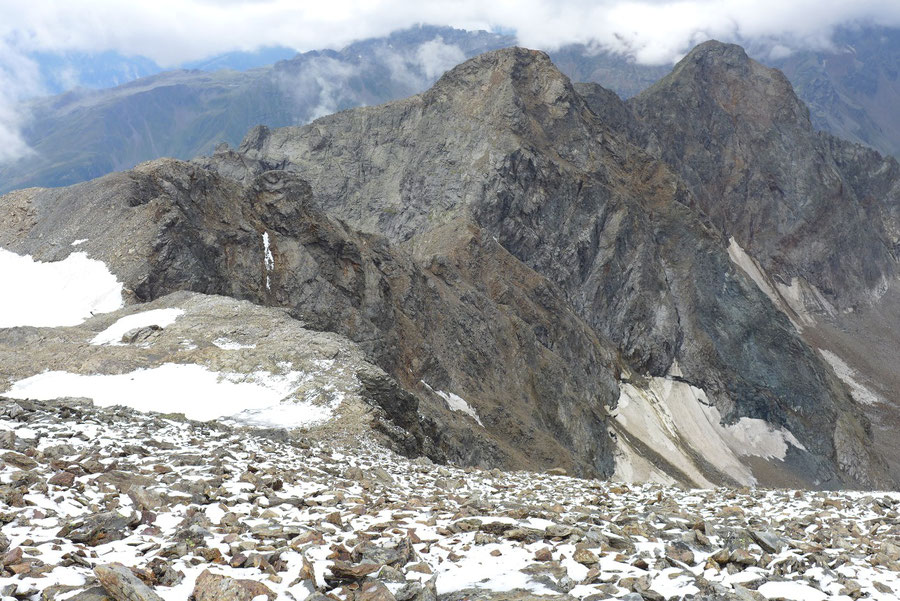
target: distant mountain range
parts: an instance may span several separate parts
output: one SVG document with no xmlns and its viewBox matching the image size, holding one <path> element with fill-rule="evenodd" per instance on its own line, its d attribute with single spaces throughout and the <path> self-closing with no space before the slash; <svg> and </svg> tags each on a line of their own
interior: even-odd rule
<svg viewBox="0 0 900 601">
<path fill-rule="evenodd" d="M 486 32 L 468 32 L 445 27 L 421 26 L 353 44 L 340 51 L 312 51 L 279 61 L 293 52 L 276 46 L 255 52 L 236 52 L 189 64 L 190 69 L 163 71 L 149 59 L 107 53 L 101 56 L 73 55 L 40 57 L 45 78 L 64 86 L 67 72 L 77 72 L 82 86 L 102 87 L 121 84 L 109 89 L 82 88 L 28 103 L 31 119 L 22 133 L 35 154 L 0 166 L 0 192 L 31 186 L 63 186 L 131 167 L 143 161 L 162 156 L 185 158 L 211 153 L 220 142 L 237 145 L 248 129 L 260 123 L 273 127 L 302 124 L 329 113 L 357 106 L 375 105 L 423 91 L 447 69 L 479 53 L 515 44 L 515 36 Z M 833 52 L 803 52 L 775 60 L 762 57 L 764 63 L 782 69 L 810 109 L 814 126 L 849 140 L 866 144 L 886 154 L 900 154 L 900 124 L 895 108 L 900 102 L 900 31 L 889 29 L 839 31 Z M 666 74 L 670 67 L 638 65 L 626 57 L 574 44 L 551 53 L 551 58 L 571 80 L 598 83 L 626 98 L 636 95 Z M 770 55 L 769 47 L 758 47 L 757 55 Z"/>
<path fill-rule="evenodd" d="M 140 78 L 157 74 L 166 70 L 151 59 L 143 56 L 125 56 L 113 50 L 100 53 L 68 52 L 64 53 L 33 52 L 29 57 L 38 64 L 41 88 L 51 94 L 62 94 L 77 88 L 102 89 L 120 86 Z M 179 68 L 189 70 L 213 71 L 224 69 L 241 71 L 273 64 L 278 61 L 293 58 L 297 53 L 294 49 L 278 46 L 272 46 L 250 51 L 236 51 L 184 63 Z"/>
</svg>

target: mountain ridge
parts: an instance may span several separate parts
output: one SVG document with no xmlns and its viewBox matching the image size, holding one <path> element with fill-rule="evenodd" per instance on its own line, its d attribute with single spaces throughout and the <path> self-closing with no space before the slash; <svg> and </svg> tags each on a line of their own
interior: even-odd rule
<svg viewBox="0 0 900 601">
<path fill-rule="evenodd" d="M 354 106 L 378 104 L 425 90 L 443 70 L 480 52 L 513 44 L 513 37 L 483 32 L 464 32 L 445 27 L 424 26 L 353 44 L 340 51 L 314 51 L 247 73 L 221 71 L 188 73 L 178 86 L 158 86 L 139 95 L 124 95 L 121 89 L 102 92 L 81 91 L 32 103 L 26 112 L 33 117 L 22 133 L 36 153 L 32 157 L 0 166 L 0 192 L 33 185 L 50 186 L 68 185 L 164 155 L 184 159 L 211 152 L 222 141 L 237 145 L 247 130 L 260 123 L 275 127 L 305 122 L 321 115 Z M 790 58 L 763 61 L 786 71 L 803 99 L 812 106 L 815 127 L 876 147 L 884 154 L 896 153 L 900 143 L 891 121 L 891 98 L 897 97 L 897 75 L 878 51 L 881 42 L 887 55 L 897 46 L 895 30 L 880 30 L 838 34 L 841 41 L 861 47 L 860 54 L 847 69 L 831 72 L 831 64 L 842 64 L 844 54 L 799 52 Z M 666 74 L 670 68 L 640 66 L 627 58 L 576 45 L 562 47 L 550 55 L 573 80 L 593 81 L 608 86 L 624 97 L 634 96 Z M 86 106 L 78 116 L 83 126 L 73 127 L 66 113 L 56 112 L 61 103 L 80 94 L 82 98 L 98 98 L 96 105 Z M 868 66 L 879 73 L 875 82 L 860 86 Z M 767 47 L 756 48 L 754 55 L 768 56 Z M 114 104 L 101 99 L 116 97 Z"/>
<path fill-rule="evenodd" d="M 697 432 L 678 430 L 669 460 L 656 453 L 656 477 L 694 482 L 798 482 L 811 487 L 886 486 L 890 481 L 884 461 L 871 449 L 868 423 L 841 380 L 805 340 L 787 315 L 732 258 L 728 240 L 693 202 L 691 186 L 673 169 L 597 117 L 623 108 L 594 111 L 544 52 L 515 48 L 486 53 L 447 72 L 429 92 L 401 101 L 325 116 L 304 127 L 253 128 L 237 151 L 226 148 L 193 162 L 159 161 L 67 190 L 35 190 L 2 198 L 38 212 L 31 234 L 15 228 L 0 231 L 0 245 L 47 257 L 47 235 L 61 246 L 97 230 L 97 214 L 129 235 L 134 252 L 123 254 L 118 238 L 89 239 L 82 248 L 107 262 L 141 301 L 181 289 L 228 295 L 287 308 L 302 321 L 341 333 L 357 343 L 446 430 L 448 456 L 464 462 L 557 462 L 581 472 L 609 476 L 622 457 L 668 440 L 653 440 L 653 423 L 634 423 L 636 406 L 650 419 L 658 407 L 701 415 L 727 456 L 704 455 Z M 432 390 L 452 391 L 482 417 L 486 432 L 447 417 L 443 398 Z M 780 438 L 778 454 L 734 442 L 757 426 Z M 527 440 L 553 450 L 544 458 L 514 458 Z M 632 410 L 611 414 L 617 403 Z"/>
</svg>

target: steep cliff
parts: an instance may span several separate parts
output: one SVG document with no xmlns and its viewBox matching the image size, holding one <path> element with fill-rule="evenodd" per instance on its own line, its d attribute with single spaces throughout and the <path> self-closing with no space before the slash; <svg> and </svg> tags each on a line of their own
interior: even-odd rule
<svg viewBox="0 0 900 601">
<path fill-rule="evenodd" d="M 688 183 L 697 206 L 726 237 L 732 237 L 774 277 L 779 290 L 799 312 L 829 313 L 873 302 L 898 273 L 890 218 L 885 219 L 885 210 L 897 204 L 896 177 L 879 177 L 876 173 L 896 171 L 896 161 L 878 158 L 875 152 L 850 152 L 848 143 L 833 142 L 830 136 L 813 131 L 806 106 L 798 99 L 783 73 L 752 61 L 740 47 L 712 41 L 697 46 L 669 75 L 628 103 L 647 130 L 647 144 Z"/>
</svg>

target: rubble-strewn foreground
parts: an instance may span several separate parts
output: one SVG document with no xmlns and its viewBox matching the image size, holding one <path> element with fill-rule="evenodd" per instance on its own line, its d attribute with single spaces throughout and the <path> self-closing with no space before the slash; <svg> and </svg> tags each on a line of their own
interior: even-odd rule
<svg viewBox="0 0 900 601">
<path fill-rule="evenodd" d="M 285 430 L 257 430 L 136 412 L 118 407 L 100 409 L 75 399 L 48 403 L 0 400 L 0 443 L 4 465 L 0 474 L 2 599 L 145 600 L 295 600 L 421 601 L 469 599 L 716 599 L 896 599 L 900 588 L 900 493 L 821 492 L 737 489 L 687 490 L 650 485 L 625 485 L 546 474 L 462 469 L 399 457 L 371 441 L 333 434 L 310 434 L 316 441 Z"/>
</svg>

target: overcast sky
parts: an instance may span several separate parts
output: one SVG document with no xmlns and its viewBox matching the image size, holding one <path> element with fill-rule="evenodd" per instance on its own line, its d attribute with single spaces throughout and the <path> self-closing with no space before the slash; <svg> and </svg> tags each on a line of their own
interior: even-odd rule
<svg viewBox="0 0 900 601">
<path fill-rule="evenodd" d="M 786 48 L 826 46 L 834 27 L 853 22 L 900 26 L 900 0 L 642 0 L 227 0 L 0 0 L 0 159 L 24 152 L 15 125 L 22 119 L 14 104 L 20 99 L 41 92 L 36 63 L 27 57 L 30 52 L 97 52 L 109 50 L 146 56 L 167 67 L 233 50 L 250 50 L 266 45 L 283 45 L 300 51 L 342 47 L 355 40 L 382 35 L 419 23 L 456 26 L 461 28 L 514 30 L 521 45 L 549 50 L 571 42 L 595 43 L 606 49 L 629 54 L 641 63 L 672 63 L 696 43 L 711 38 L 777 39 Z"/>
<path fill-rule="evenodd" d="M 264 45 L 284 45 L 301 51 L 328 47 L 339 48 L 354 40 L 386 34 L 393 30 L 421 23 L 485 29 L 499 26 L 517 31 L 521 45 L 551 49 L 565 43 L 595 41 L 616 50 L 629 50 L 642 62 L 671 62 L 695 42 L 710 38 L 775 36 L 803 44 L 825 44 L 834 26 L 853 21 L 900 25 L 900 2 L 896 0 L 701 0 L 686 1 L 562 0 L 82 0 L 0 0 L 0 52 L 21 51 L 112 50 L 149 57 L 166 67 L 236 49 L 252 49 Z"/>
</svg>

